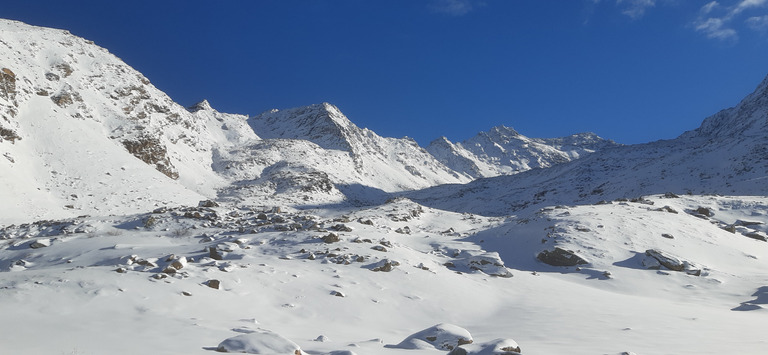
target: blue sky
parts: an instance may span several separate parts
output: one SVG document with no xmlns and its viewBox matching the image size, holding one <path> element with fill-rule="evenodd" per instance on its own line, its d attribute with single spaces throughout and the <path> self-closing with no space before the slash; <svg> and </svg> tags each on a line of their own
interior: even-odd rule
<svg viewBox="0 0 768 355">
<path fill-rule="evenodd" d="M 424 146 L 441 135 L 458 142 L 497 125 L 507 125 L 530 137 L 554 137 L 587 131 L 627 144 L 672 138 L 699 125 L 704 118 L 737 103 L 768 75 L 768 0 L 376 0 L 298 0 L 208 1 L 188 0 L 90 1 L 4 0 L 0 16 L 36 25 L 61 28 L 95 41 L 146 75 L 154 84 L 184 106 L 206 98 L 219 111 L 254 115 L 272 108 L 288 108 L 327 101 L 336 105 L 355 123 L 389 137 L 411 136 Z"/>
</svg>

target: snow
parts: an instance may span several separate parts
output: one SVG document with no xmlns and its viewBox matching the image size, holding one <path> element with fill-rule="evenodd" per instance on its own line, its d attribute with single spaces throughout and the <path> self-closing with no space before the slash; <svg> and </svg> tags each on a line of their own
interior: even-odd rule
<svg viewBox="0 0 768 355">
<path fill-rule="evenodd" d="M 603 142 L 588 134 L 548 141 L 526 138 L 502 126 L 485 135 L 497 137 L 482 148 L 510 151 L 516 140 L 578 160 L 495 178 L 470 180 L 470 174 L 419 147 L 412 140 L 387 138 L 356 126 L 331 104 L 272 111 L 253 118 L 216 112 L 207 101 L 186 109 L 152 86 L 146 78 L 101 48 L 68 33 L 0 19 L 0 67 L 13 70 L 17 89 L 13 97 L 0 95 L 0 123 L 22 139 L 0 141 L 0 226 L 0 309 L 5 321 L 0 326 L 3 353 L 151 354 L 209 354 L 220 349 L 234 352 L 306 354 L 514 354 L 594 354 L 760 354 L 767 348 L 768 278 L 765 273 L 768 243 L 755 236 L 768 236 L 765 142 L 765 84 L 736 107 L 706 120 L 701 129 L 672 140 L 634 146 L 592 149 Z M 123 141 L 146 136 L 154 137 L 166 160 L 146 163 L 127 150 Z M 488 160 L 472 160 L 467 145 L 442 142 L 482 174 L 503 169 L 491 163 L 501 155 L 487 154 Z M 586 263 L 572 266 L 550 266 L 536 257 L 542 252 L 561 249 L 584 258 Z M 82 99 L 60 107 L 50 96 L 66 91 Z M 177 179 L 157 167 L 166 161 Z"/>
</svg>

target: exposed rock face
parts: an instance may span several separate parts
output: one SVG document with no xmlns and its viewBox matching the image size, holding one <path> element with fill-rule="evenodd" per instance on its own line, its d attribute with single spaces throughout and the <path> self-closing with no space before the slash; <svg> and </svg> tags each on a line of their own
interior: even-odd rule
<svg viewBox="0 0 768 355">
<path fill-rule="evenodd" d="M 130 153 L 146 163 L 155 167 L 155 169 L 172 179 L 177 179 L 180 177 L 178 172 L 171 162 L 168 156 L 166 147 L 162 144 L 158 138 L 150 137 L 139 137 L 135 139 L 123 141 L 123 144 Z"/>
<path fill-rule="evenodd" d="M 577 255 L 573 251 L 567 250 L 557 247 L 555 247 L 553 251 L 545 250 L 541 252 L 537 255 L 537 259 L 549 265 L 556 266 L 573 266 L 585 264 L 588 264 L 588 261 Z"/>
<path fill-rule="evenodd" d="M 16 132 L 10 125 L 12 117 L 16 116 L 18 105 L 16 98 L 16 76 L 13 71 L 7 68 L 2 68 L 0 71 L 0 98 L 4 99 L 5 102 L 0 101 L 0 124 L 0 142 L 7 140 L 13 143 L 16 139 L 21 139 Z"/>
</svg>

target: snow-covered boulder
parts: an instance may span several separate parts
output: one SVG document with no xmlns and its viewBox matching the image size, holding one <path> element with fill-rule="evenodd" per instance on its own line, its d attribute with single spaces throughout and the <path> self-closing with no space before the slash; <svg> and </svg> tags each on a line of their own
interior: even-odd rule
<svg viewBox="0 0 768 355">
<path fill-rule="evenodd" d="M 284 354 L 288 355 L 290 354 L 301 355 L 302 353 L 300 348 L 296 343 L 275 333 L 267 331 L 250 333 L 238 335 L 227 339 L 220 343 L 216 350 L 219 352 L 227 352 L 257 354 L 275 354 L 273 355 Z"/>
<path fill-rule="evenodd" d="M 694 264 L 669 253 L 656 249 L 648 249 L 645 253 L 647 257 L 650 257 L 656 260 L 660 264 L 666 268 L 673 271 L 684 272 L 690 275 L 699 276 L 701 275 L 702 270 Z M 653 265 L 652 259 L 650 262 L 644 261 L 643 264 L 647 266 Z"/>
<path fill-rule="evenodd" d="M 429 349 L 452 350 L 461 345 L 470 344 L 473 342 L 471 334 L 464 328 L 451 324 L 441 323 L 413 334 L 409 336 L 400 343 L 389 347 L 404 349 Z"/>
<path fill-rule="evenodd" d="M 521 348 L 513 339 L 497 339 L 486 343 L 463 345 L 452 350 L 448 355 L 514 355 L 521 354 Z"/>
</svg>

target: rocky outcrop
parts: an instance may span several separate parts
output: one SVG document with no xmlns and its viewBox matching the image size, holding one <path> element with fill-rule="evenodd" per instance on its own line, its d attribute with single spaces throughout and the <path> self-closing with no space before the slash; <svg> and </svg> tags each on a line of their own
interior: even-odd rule
<svg viewBox="0 0 768 355">
<path fill-rule="evenodd" d="M 173 165 L 170 160 L 167 153 L 167 148 L 161 142 L 159 138 L 144 136 L 126 140 L 122 142 L 125 147 L 132 155 L 146 163 L 155 167 L 155 169 L 174 180 L 179 178 L 179 173 Z"/>
</svg>

